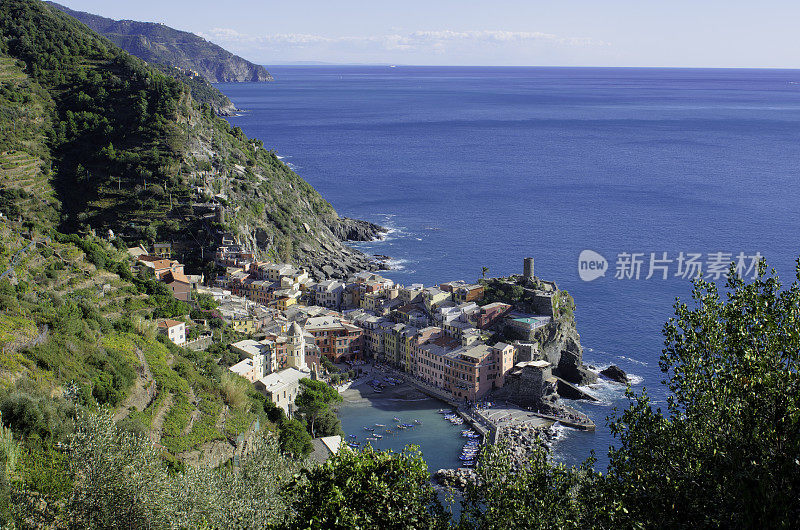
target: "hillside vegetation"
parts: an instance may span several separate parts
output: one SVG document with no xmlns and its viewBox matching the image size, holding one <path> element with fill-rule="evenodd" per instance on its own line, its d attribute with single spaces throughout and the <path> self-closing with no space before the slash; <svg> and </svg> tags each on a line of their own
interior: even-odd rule
<svg viewBox="0 0 800 530">
<path fill-rule="evenodd" d="M 196 72 L 211 82 L 258 82 L 271 81 L 272 77 L 263 66 L 254 64 L 225 50 L 219 46 L 191 33 L 174 29 L 163 24 L 128 20 L 115 20 L 84 12 L 73 10 L 53 2 L 46 3 L 72 16 L 93 30 L 103 35 L 126 51 L 149 62 L 162 64 Z"/>
<path fill-rule="evenodd" d="M 147 435 L 171 457 L 192 458 L 186 451 L 208 449 L 211 442 L 226 441 L 252 429 L 258 417 L 262 426 L 268 427 L 264 398 L 242 380 L 233 380 L 217 362 L 220 349 L 214 348 L 207 353 L 177 348 L 156 332 L 153 317 L 181 318 L 189 314 L 189 306 L 174 300 L 165 285 L 149 277 L 132 277 L 127 253 L 98 238 L 34 231 L 4 220 L 0 225 L 0 310 L 0 398 L 0 408 L 6 421 L 15 421 L 18 431 L 45 439 L 62 436 L 64 428 L 44 419 L 52 407 L 111 408 L 117 421 L 128 430 Z M 235 335 L 219 326 L 215 332 L 219 340 L 232 340 Z M 53 423 L 60 415 L 53 413 Z"/>
<path fill-rule="evenodd" d="M 33 0 L 9 0 L 0 5 L 0 54 L 4 75 L 13 81 L 14 93 L 4 97 L 14 99 L 2 115 L 2 129 L 21 129 L 3 143 L 3 164 L 22 168 L 25 179 L 9 178 L 2 191 L 3 212 L 39 224 L 44 223 L 67 232 L 82 228 L 111 229 L 131 240 L 173 240 L 186 261 L 214 248 L 223 233 L 232 233 L 257 253 L 287 258 L 320 269 L 328 263 L 338 275 L 374 266 L 362 255 L 340 244 L 342 235 L 352 232 L 327 201 L 259 142 L 215 115 L 210 106 L 197 104 L 187 86 L 130 55 L 70 17 Z M 224 206 L 224 223 L 216 222 L 208 204 Z M 41 200 L 22 202 L 19 209 L 10 206 L 29 196 L 33 188 Z M 370 226 L 365 237 L 375 236 L 378 228 Z M 43 218 L 41 210 L 53 210 Z"/>
</svg>

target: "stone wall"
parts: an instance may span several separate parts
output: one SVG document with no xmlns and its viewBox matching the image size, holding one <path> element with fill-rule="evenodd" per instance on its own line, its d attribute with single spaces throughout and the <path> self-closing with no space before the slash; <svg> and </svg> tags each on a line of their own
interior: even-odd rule
<svg viewBox="0 0 800 530">
<path fill-rule="evenodd" d="M 523 407 L 530 407 L 537 410 L 544 408 L 556 398 L 556 381 L 552 376 L 551 367 L 544 368 L 528 365 L 516 370 L 507 376 L 506 382 L 502 389 L 496 393 L 497 396 Z"/>
</svg>

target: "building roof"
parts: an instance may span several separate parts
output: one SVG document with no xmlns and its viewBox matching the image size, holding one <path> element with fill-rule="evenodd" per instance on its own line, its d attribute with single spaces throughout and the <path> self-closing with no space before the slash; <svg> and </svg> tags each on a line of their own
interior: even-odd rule
<svg viewBox="0 0 800 530">
<path fill-rule="evenodd" d="M 230 371 L 238 375 L 243 376 L 253 370 L 253 360 L 250 358 L 245 358 L 245 359 L 234 365 L 229 368 Z"/>
<path fill-rule="evenodd" d="M 253 356 L 262 354 L 263 346 L 265 346 L 261 343 L 250 339 L 246 339 L 232 344 L 230 345 L 234 348 L 245 353 L 245 355 Z"/>
<path fill-rule="evenodd" d="M 157 325 L 158 328 L 167 329 L 186 323 L 179 321 L 171 319 L 165 319 L 160 321 L 159 321 Z"/>
<path fill-rule="evenodd" d="M 490 310 L 498 308 L 509 307 L 510 309 L 511 305 L 500 302 L 492 302 L 494 303 L 487 304 L 481 307 L 482 310 Z"/>
<path fill-rule="evenodd" d="M 547 360 L 534 360 L 532 361 L 524 361 L 520 362 L 515 365 L 518 368 L 523 368 L 529 366 L 534 367 L 539 369 L 543 369 L 552 365 Z"/>
<path fill-rule="evenodd" d="M 342 440 L 341 436 L 330 436 L 328 437 L 316 438 L 312 440 L 312 442 L 314 449 L 309 457 L 314 460 L 321 463 L 325 462 L 331 455 L 337 453 L 342 445 Z"/>
<path fill-rule="evenodd" d="M 141 245 L 137 246 L 128 248 L 127 251 L 130 256 L 138 259 L 140 257 L 148 254 L 148 251 Z"/>
<path fill-rule="evenodd" d="M 295 368 L 287 368 L 280 371 L 272 373 L 258 380 L 264 387 L 266 391 L 271 393 L 276 392 L 290 385 L 298 384 L 301 379 L 306 378 L 310 376 L 310 372 L 306 371 L 302 371 Z"/>
<path fill-rule="evenodd" d="M 164 282 L 168 284 L 170 283 L 177 282 L 187 284 L 191 283 L 190 282 L 187 276 L 183 273 L 178 271 L 170 270 L 164 277 Z"/>
<path fill-rule="evenodd" d="M 312 317 L 307 320 L 305 326 L 308 331 L 314 331 L 328 329 L 341 329 L 343 326 L 340 319 L 328 316 L 323 316 L 321 317 Z"/>
</svg>

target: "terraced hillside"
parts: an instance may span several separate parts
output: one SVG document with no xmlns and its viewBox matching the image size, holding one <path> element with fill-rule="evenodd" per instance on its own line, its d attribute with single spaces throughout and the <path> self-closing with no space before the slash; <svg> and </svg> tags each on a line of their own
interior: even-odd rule
<svg viewBox="0 0 800 530">
<path fill-rule="evenodd" d="M 92 237 L 78 238 L 31 230 L 7 219 L 0 221 L 0 363 L 0 396 L 23 403 L 48 399 L 63 406 L 112 407 L 115 419 L 126 429 L 147 434 L 163 448 L 167 459 L 217 465 L 232 457 L 237 447 L 237 437 L 253 433 L 257 425 L 268 428 L 263 399 L 242 379 L 232 377 L 218 365 L 212 354 L 181 349 L 158 337 L 152 317 L 172 308 L 168 295 L 158 294 L 158 282 L 124 278 L 110 268 L 121 272 L 130 266 L 125 254 L 108 243 Z"/>
<path fill-rule="evenodd" d="M 6 76 L 14 81 L 4 97 L 10 102 L 0 120 L 3 131 L 17 127 L 16 140 L 1 147 L 7 164 L 18 164 L 21 170 L 5 179 L 1 212 L 41 225 L 57 226 L 64 232 L 91 228 L 105 232 L 109 228 L 131 240 L 173 240 L 187 262 L 214 248 L 223 234 L 231 233 L 258 254 L 282 256 L 310 266 L 318 277 L 324 265 L 332 267 L 333 275 L 343 276 L 355 270 L 375 267 L 365 256 L 341 244 L 344 238 L 376 236 L 380 227 L 339 218 L 333 207 L 259 141 L 253 140 L 214 114 L 212 107 L 195 102 L 188 87 L 127 53 L 74 19 L 35 0 L 7 0 L 0 5 L 0 55 Z M 197 205 L 219 206 L 225 214 L 219 219 Z M 35 189 L 38 200 L 28 202 L 30 190 Z M 16 152 L 21 151 L 38 160 L 27 159 Z"/>
</svg>

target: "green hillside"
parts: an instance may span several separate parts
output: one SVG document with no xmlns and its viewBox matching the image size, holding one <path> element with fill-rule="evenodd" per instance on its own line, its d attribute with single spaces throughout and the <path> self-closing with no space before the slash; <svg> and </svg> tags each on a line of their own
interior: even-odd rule
<svg viewBox="0 0 800 530">
<path fill-rule="evenodd" d="M 216 361 L 217 348 L 208 353 L 179 349 L 156 334 L 154 317 L 180 318 L 189 314 L 189 306 L 175 302 L 164 285 L 152 279 L 132 277 L 127 253 L 98 238 L 71 236 L 27 229 L 11 221 L 0 222 L 0 310 L 0 400 L 5 420 L 19 414 L 17 428 L 44 438 L 61 435 L 59 425 L 28 419 L 32 410 L 75 406 L 91 409 L 104 406 L 112 408 L 115 420 L 129 430 L 146 434 L 165 449 L 165 455 L 180 456 L 211 442 L 223 441 L 248 431 L 260 415 L 262 425 L 267 425 L 263 398 L 242 380 L 233 380 Z M 219 340 L 232 339 L 236 335 L 220 326 L 215 332 Z"/>
<path fill-rule="evenodd" d="M 252 140 L 192 98 L 189 87 L 128 54 L 72 18 L 37 1 L 9 0 L 0 5 L 0 64 L 10 85 L 0 127 L 4 130 L 18 128 L 3 144 L 2 163 L 18 172 L 7 179 L 2 191 L 3 212 L 35 223 L 56 226 L 66 233 L 81 228 L 105 232 L 109 228 L 131 240 L 173 240 L 186 261 L 214 248 L 223 233 L 232 233 L 259 254 L 287 257 L 318 270 L 327 263 L 342 273 L 371 266 L 364 256 L 340 244 L 347 224 L 321 196 L 257 140 Z M 225 207 L 224 223 L 217 223 L 207 210 L 195 206 L 213 201 Z M 33 188 L 39 200 L 28 200 Z"/>
<path fill-rule="evenodd" d="M 84 12 L 76 11 L 52 2 L 46 3 L 72 16 L 93 30 L 103 35 L 128 52 L 149 62 L 164 64 L 184 70 L 192 70 L 212 82 L 238 82 L 247 81 L 258 82 L 271 81 L 272 77 L 263 66 L 254 64 L 225 50 L 219 46 L 191 33 L 174 29 L 163 24 L 125 20 L 115 20 Z"/>
</svg>

